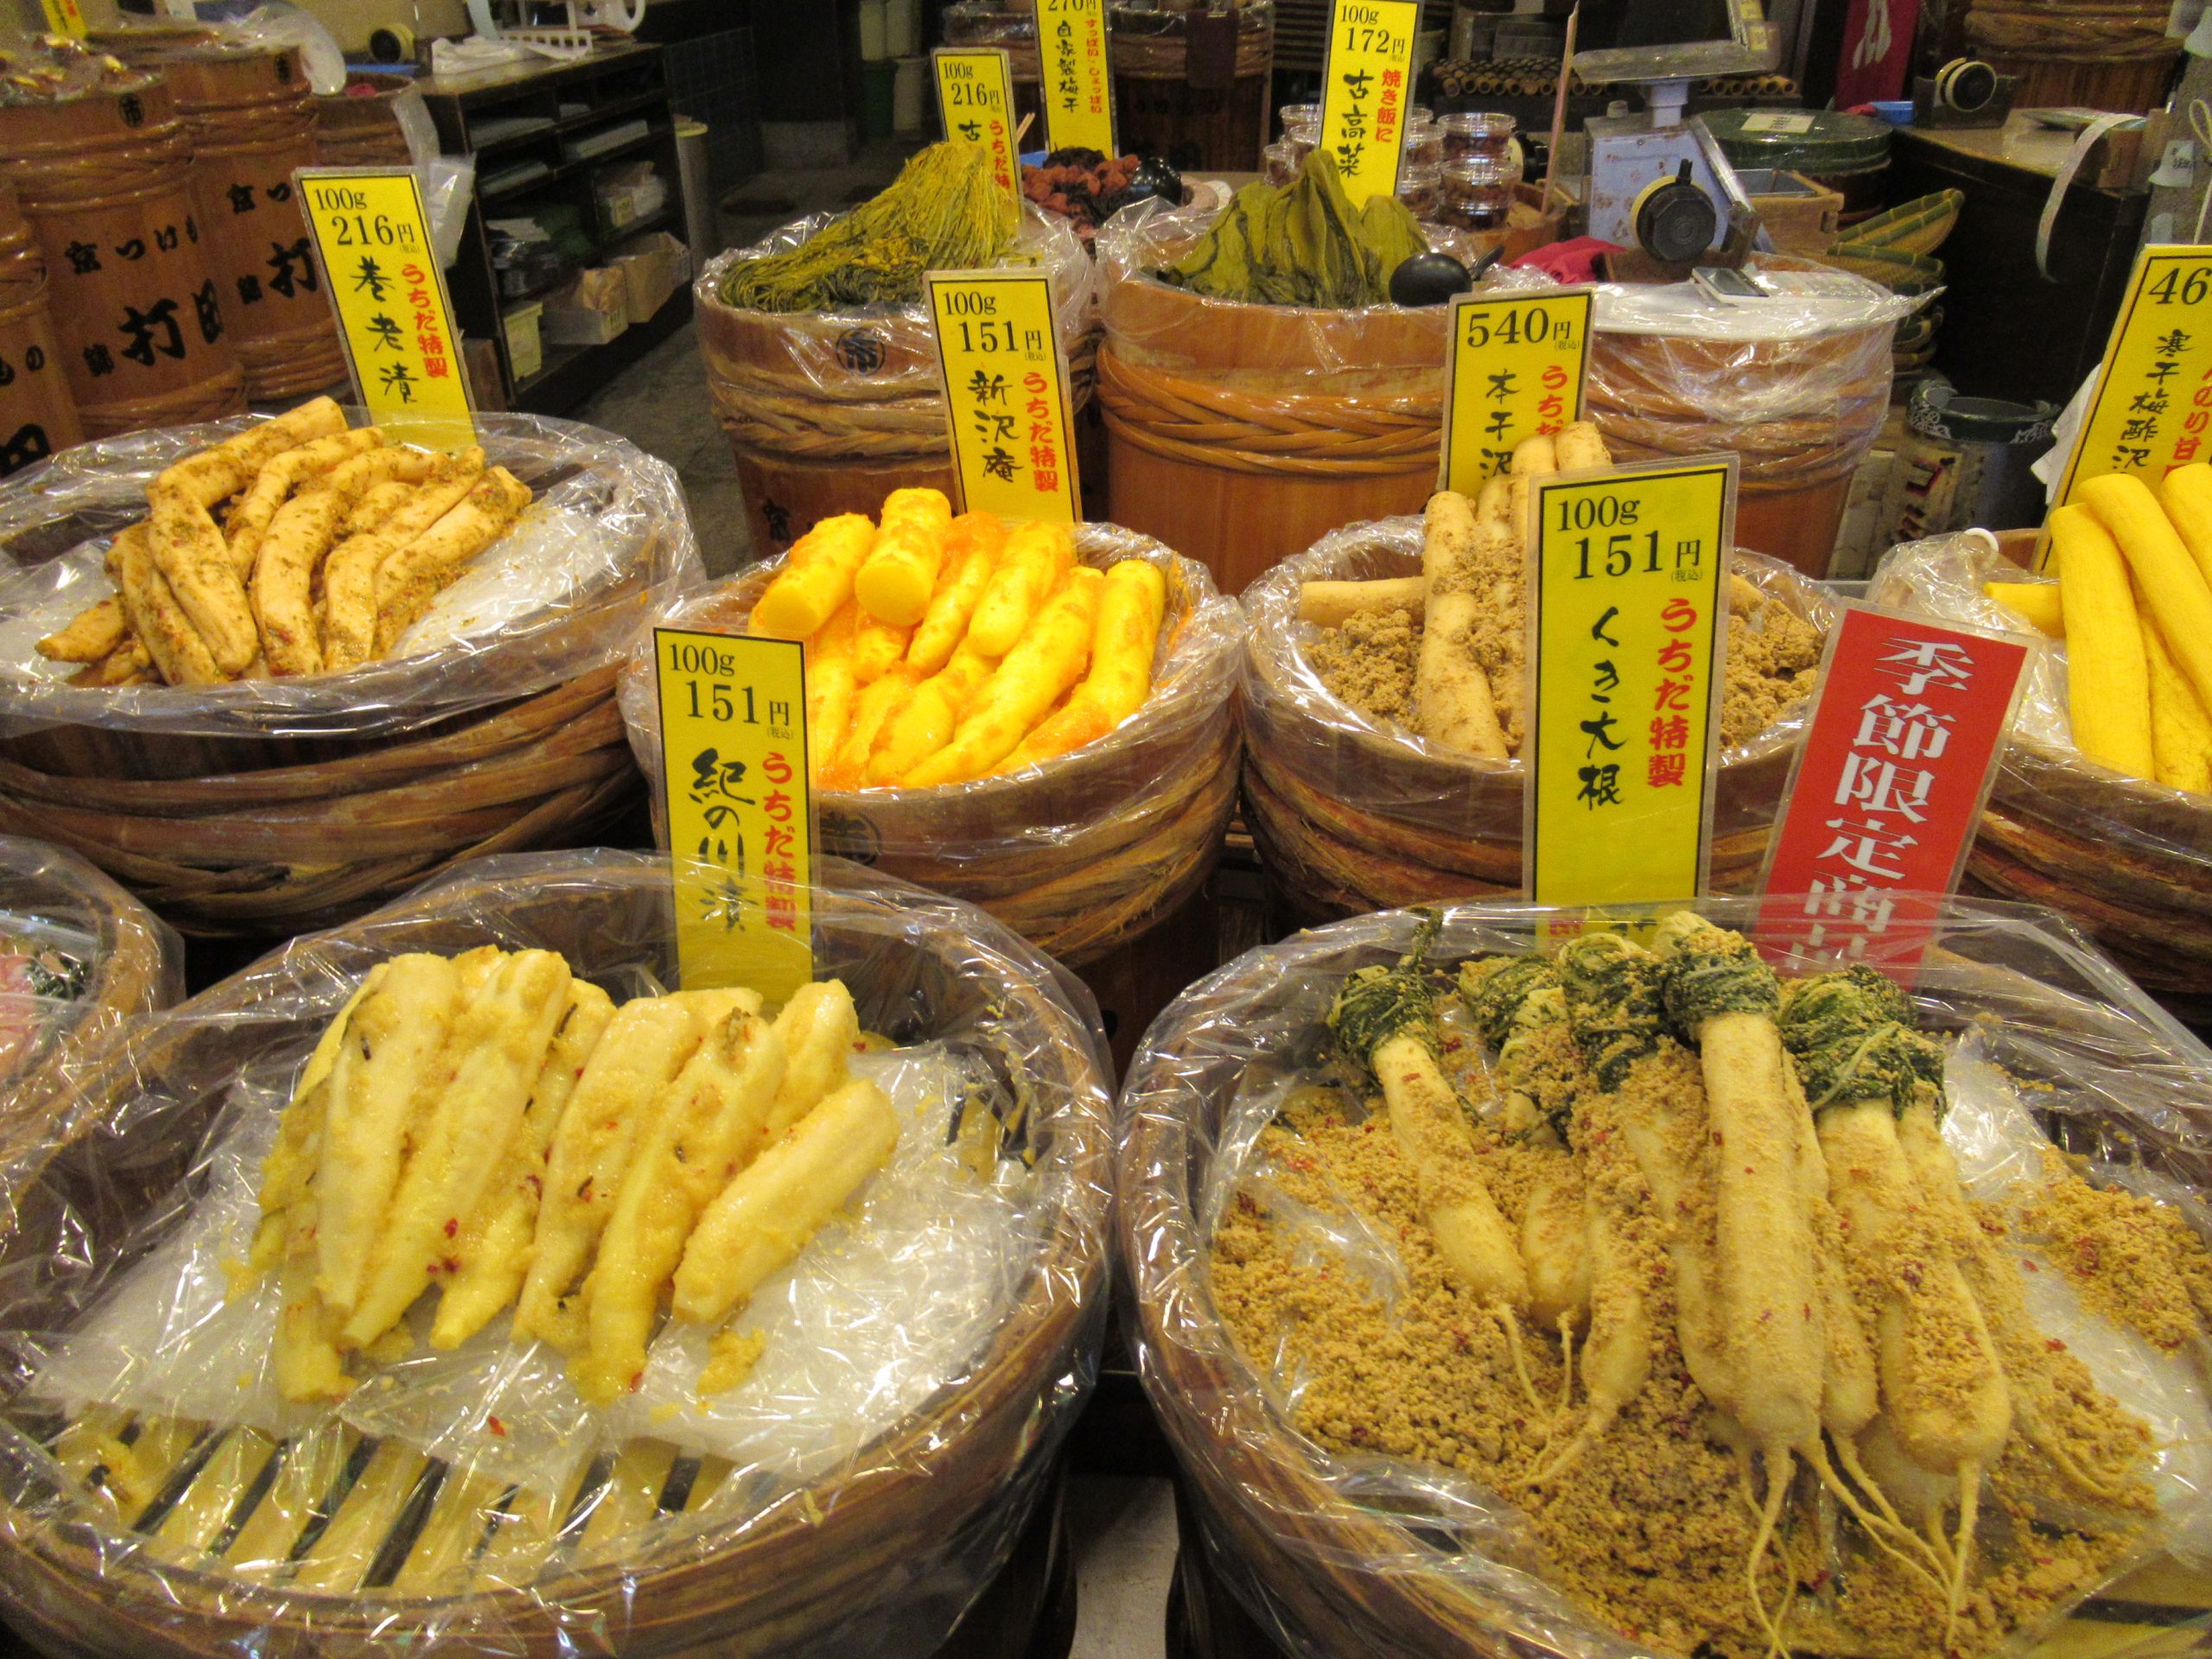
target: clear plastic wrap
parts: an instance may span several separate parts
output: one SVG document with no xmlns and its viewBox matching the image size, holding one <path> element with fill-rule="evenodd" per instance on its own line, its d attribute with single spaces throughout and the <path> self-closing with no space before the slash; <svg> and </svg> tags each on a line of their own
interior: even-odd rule
<svg viewBox="0 0 2212 1659">
<path fill-rule="evenodd" d="M 1346 704 L 1328 689 L 1306 653 L 1319 629 L 1298 619 L 1299 591 L 1304 581 L 1381 579 L 1419 574 L 1424 520 L 1402 517 L 1346 526 L 1275 567 L 1245 591 L 1248 637 L 1239 688 L 1248 764 L 1270 796 L 1341 844 L 1370 849 L 1376 858 L 1357 885 L 1371 901 L 1400 902 L 1426 895 L 1396 890 L 1395 870 L 1405 864 L 1450 870 L 1477 879 L 1462 890 L 1517 885 L 1524 810 L 1521 765 L 1454 753 L 1392 723 L 1376 721 Z M 1725 752 L 1715 804 L 1716 880 L 1754 874 L 1808 710 L 1801 704 L 1788 710 L 1754 739 Z M 1826 633 L 1840 614 L 1833 597 L 1789 565 L 1739 550 L 1731 568 L 1780 606 Z"/>
<path fill-rule="evenodd" d="M 890 1092 L 904 1122 L 893 1161 L 735 1323 L 770 1342 L 746 1383 L 702 1402 L 692 1392 L 701 1344 L 664 1332 L 639 1393 L 597 1417 L 576 1403 L 554 1363 L 506 1344 L 503 1322 L 463 1349 L 391 1363 L 328 1412 L 283 1405 L 267 1386 L 260 1293 L 225 1302 L 226 1268 L 251 1234 L 260 1150 L 308 1049 L 372 963 L 404 950 L 457 951 L 481 943 L 555 950 L 619 999 L 677 985 L 667 861 L 598 851 L 474 862 L 346 929 L 307 938 L 169 1013 L 142 1020 L 78 1069 L 74 1107 L 10 1174 L 18 1202 L 6 1243 L 7 1408 L 0 1430 L 0 1586 L 14 1620 L 103 1651 L 713 1652 L 837 1656 L 931 1652 L 1008 1554 L 1093 1378 L 1103 1321 L 1109 1145 L 1103 1035 L 1090 995 L 1056 966 L 974 910 L 830 860 L 812 897 L 817 972 L 852 988 L 862 1025 L 901 1046 L 854 1063 Z M 108 1484 L 117 1506 L 88 1502 L 63 1421 L 120 1403 Z M 148 1513 L 130 1487 L 137 1446 L 169 1451 Z M 240 1492 L 234 1527 L 194 1495 L 200 1480 Z M 257 1491 L 251 1455 L 280 1440 L 289 1453 Z M 286 1520 L 288 1469 L 308 1471 L 306 1506 Z M 175 1535 L 196 1527 L 219 1547 L 207 1554 Z M 315 1520 L 325 1459 L 334 1484 Z"/>
<path fill-rule="evenodd" d="M 1294 1429 L 1283 1408 L 1286 1378 L 1258 1374 L 1232 1340 L 1214 1305 L 1208 1249 L 1220 1212 L 1259 1166 L 1258 1136 L 1290 1086 L 1309 1074 L 1325 1040 L 1321 1020 L 1347 972 L 1403 956 L 1421 918 L 1404 911 L 1361 917 L 1253 951 L 1187 990 L 1148 1030 L 1119 1100 L 1116 1240 L 1141 1375 L 1192 1486 L 1210 1559 L 1277 1643 L 1300 1659 L 1535 1651 L 1580 1659 L 1647 1659 L 1656 1649 L 1602 1629 L 1545 1580 L 1530 1528 L 1512 1505 L 1471 1479 L 1433 1465 L 1332 1453 Z M 2039 1123 L 2099 1178 L 2177 1196 L 2201 1230 L 2212 1147 L 2202 1103 L 2212 1096 L 2212 1056 L 2062 919 L 2034 906 L 1947 900 L 1915 999 L 1923 1027 L 1956 1039 L 1946 1072 L 1953 1108 L 1944 1129 L 1978 1195 L 1999 1192 L 2030 1125 Z M 2202 1560 L 2212 1465 L 2203 1449 L 2208 1395 L 2186 1359 L 2167 1358 L 2149 1379 L 2136 1343 L 2090 1315 L 2037 1305 L 2105 1388 L 2159 1423 L 2188 1423 L 2190 1433 L 2158 1449 L 2156 1485 L 2177 1551 Z M 1525 906 L 1449 906 L 1431 960 L 1451 963 L 1479 951 L 1530 951 L 1551 912 Z M 1370 1230 L 1306 1225 L 1306 1246 L 1355 1273 L 1390 1267 L 1393 1247 Z M 1719 899 L 1694 907 L 1725 926 L 1751 925 L 1757 901 Z M 2209 1614 L 2184 1628 L 2212 1630 Z"/>
<path fill-rule="evenodd" d="M 0 580 L 0 738 L 50 727 L 86 727 L 138 734 L 213 737 L 394 737 L 575 680 L 619 658 L 643 613 L 705 580 L 681 487 L 672 468 L 613 435 L 575 423 L 519 414 L 474 417 L 489 461 L 506 467 L 537 493 L 520 523 L 478 557 L 402 639 L 393 657 L 340 673 L 194 687 L 82 688 L 66 683 L 76 666 L 39 658 L 34 642 L 113 590 L 102 560 L 115 531 L 145 516 L 144 486 L 165 467 L 244 428 L 245 420 L 153 430 L 80 446 L 0 486 L 0 537 L 9 563 Z"/>
<path fill-rule="evenodd" d="M 1065 962 L 1086 963 L 1132 938 L 1182 903 L 1210 872 L 1235 803 L 1238 737 L 1231 704 L 1244 621 L 1237 602 L 1217 594 L 1205 569 L 1150 539 L 1110 525 L 1076 526 L 1077 556 L 1096 569 L 1134 556 L 1159 566 L 1166 576 L 1166 610 L 1155 653 L 1152 692 L 1141 709 L 1102 740 L 1015 773 L 935 788 L 817 791 L 821 834 L 827 850 L 981 906 Z M 753 603 L 782 566 L 779 559 L 656 613 L 653 626 L 743 633 Z M 660 777 L 659 735 L 650 632 L 635 645 L 618 690 L 632 747 L 648 779 Z M 656 839 L 665 842 L 664 803 L 654 791 Z"/>
</svg>

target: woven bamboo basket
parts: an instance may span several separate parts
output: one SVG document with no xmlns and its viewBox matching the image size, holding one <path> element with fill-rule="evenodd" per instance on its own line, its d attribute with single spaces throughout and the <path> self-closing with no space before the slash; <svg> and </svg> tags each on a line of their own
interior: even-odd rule
<svg viewBox="0 0 2212 1659">
<path fill-rule="evenodd" d="M 1250 951 L 1179 997 L 1154 1026 L 1121 1091 L 1115 1230 L 1141 1374 L 1199 1518 L 1211 1564 L 1291 1659 L 1389 1655 L 1394 1659 L 1527 1659 L 1538 1655 L 1651 1655 L 1664 1649 L 1601 1631 L 1543 1585 L 1541 1559 L 1506 1502 L 1454 1473 L 1384 1456 L 1339 1457 L 1299 1431 L 1266 1375 L 1269 1357 L 1243 1353 L 1216 1306 L 1207 1255 L 1225 1183 L 1219 1162 L 1249 1149 L 1256 1095 L 1313 1063 L 1316 1034 L 1338 984 L 1355 968 L 1394 961 L 1407 950 L 1421 918 L 1402 912 L 1350 920 Z M 2201 1134 L 2168 1121 L 2173 1098 L 2160 1084 L 2131 1085 L 2138 1068 L 2202 1086 L 2212 1060 L 2056 915 L 2024 906 L 1949 899 L 1916 993 L 1923 1024 L 1946 1033 L 1977 1027 L 2028 1087 L 2049 1086 L 2052 1113 L 2076 1143 L 2120 1163 L 2139 1159 L 2199 1192 L 2210 1177 Z M 2202 1576 L 2162 1556 L 2085 1609 L 2098 1621 L 2002 1649 L 2053 1659 L 2105 1643 L 2111 1619 L 2138 1624 L 2141 1602 L 2187 1603 L 2177 1618 L 2198 1642 L 2209 1623 Z M 1471 905 L 1447 909 L 1434 960 L 1533 949 L 1541 912 L 1521 906 Z M 1724 926 L 1749 927 L 1757 915 L 1752 900 L 1707 899 L 1695 906 Z M 1374 1256 L 1360 1256 L 1357 1274 L 1387 1274 Z"/>
<path fill-rule="evenodd" d="M 1076 966 L 1096 961 L 1140 937 L 1193 894 L 1213 868 L 1236 801 L 1238 738 L 1230 709 L 1242 616 L 1215 592 L 1203 569 L 1151 541 L 1109 526 L 1078 526 L 1077 555 L 1094 567 L 1143 556 L 1166 572 L 1166 609 L 1151 696 L 1144 708 L 1109 736 L 1031 771 L 926 790 L 818 791 L 815 798 L 825 849 L 982 908 L 1058 960 Z M 781 563 L 756 568 L 657 620 L 658 626 L 743 633 L 753 603 Z M 659 743 L 649 637 L 626 668 L 621 698 L 641 766 L 648 776 L 659 776 Z M 657 838 L 665 844 L 664 801 L 653 799 Z"/>
<path fill-rule="evenodd" d="M 730 307 L 719 296 L 731 266 L 772 248 L 792 245 L 827 220 L 810 219 L 787 228 L 754 248 L 726 252 L 710 262 L 694 284 L 696 324 L 715 417 L 728 437 L 747 505 L 752 548 L 760 556 L 782 551 L 820 519 L 849 511 L 873 513 L 887 493 L 901 487 L 933 487 L 950 493 L 956 486 L 933 327 L 919 304 L 840 313 L 774 314 Z M 1043 256 L 1053 273 L 1055 302 L 1077 412 L 1089 404 L 1096 371 L 1096 343 L 1090 261 L 1066 221 L 1048 219 L 1033 207 L 1026 210 L 1023 247 Z"/>
<path fill-rule="evenodd" d="M 52 838 L 92 860 L 183 931 L 197 935 L 283 936 L 354 916 L 459 861 L 486 854 L 589 842 L 634 803 L 638 785 L 614 698 L 615 659 L 651 603 L 700 580 L 695 547 L 672 473 L 617 439 L 566 423 L 480 416 L 479 434 L 493 459 L 588 519 L 602 540 L 581 587 L 544 610 L 518 617 L 499 636 L 334 676 L 193 690 L 157 686 L 100 693 L 40 680 L 0 683 L 0 830 Z M 167 461 L 224 435 L 219 428 L 90 446 L 65 461 L 68 480 L 35 479 L 0 501 L 0 537 L 13 530 L 18 559 L 49 530 L 61 548 L 109 531 L 142 513 L 143 480 Z M 10 591 L 25 600 L 54 580 L 41 565 L 19 571 Z"/>
<path fill-rule="evenodd" d="M 116 1425 L 159 1493 L 149 1506 L 102 1498 L 45 1449 L 60 1426 L 15 1406 L 0 1427 L 0 1460 L 12 1473 L 0 1503 L 0 1586 L 11 1620 L 52 1651 L 205 1659 L 236 1651 L 362 1656 L 395 1650 L 496 1652 L 536 1659 L 572 1655 L 812 1656 L 931 1650 L 1003 1560 L 1031 1511 L 1061 1436 L 1087 1393 L 1103 1313 L 1109 1109 L 1099 1034 L 1082 992 L 1036 953 L 970 910 L 844 868 L 813 899 L 818 971 L 846 980 L 865 1024 L 907 1041 L 942 1039 L 1000 1055 L 1013 1088 L 998 1152 L 1028 1162 L 1035 1229 L 1000 1319 L 962 1370 L 844 1462 L 804 1479 L 634 1438 L 541 1495 L 392 1439 L 302 1427 L 288 1440 L 225 1425 L 141 1417 Z M 450 953 L 485 942 L 559 950 L 582 973 L 631 990 L 639 969 L 676 984 L 667 863 L 636 854 L 550 855 L 476 867 L 349 930 L 307 939 L 134 1031 L 85 1069 L 70 1132 L 24 1175 L 1 1248 L 10 1329 L 52 1328 L 105 1287 L 156 1201 L 194 1178 L 209 1128 L 249 1067 L 298 1056 L 372 962 L 410 949 Z M 329 1490 L 289 1516 L 256 1471 L 309 1463 L 321 1447 L 332 1461 Z M 62 1237 L 92 1266 L 90 1280 L 53 1260 Z M 274 1573 L 238 1569 L 240 1559 L 300 1565 Z"/>
<path fill-rule="evenodd" d="M 1336 699 L 1304 661 L 1302 639 L 1312 629 L 1295 620 L 1299 586 L 1305 580 L 1366 580 L 1418 574 L 1421 520 L 1408 518 L 1349 526 L 1274 571 L 1245 594 L 1249 634 L 1238 704 L 1244 736 L 1244 814 L 1276 891 L 1307 922 L 1445 899 L 1510 896 L 1521 890 L 1524 803 L 1522 767 L 1440 751 L 1371 721 Z M 1746 890 L 1756 879 L 1802 727 L 1802 709 L 1723 757 L 1715 798 L 1712 884 L 1720 891 Z M 1732 567 L 1788 611 L 1826 630 L 1835 620 L 1834 601 L 1786 565 L 1739 551 Z"/>
<path fill-rule="evenodd" d="M 2133 113 L 2145 113 L 2164 105 L 2183 54 L 2182 41 L 2166 32 L 2170 9 L 2152 0 L 2100 0 L 2086 4 L 2069 0 L 1973 0 L 1965 15 L 1965 40 L 1997 73 L 2018 78 L 2016 98 L 2023 106 L 2080 106 Z"/>
<path fill-rule="evenodd" d="M 9 476 L 81 441 L 83 433 L 69 390 L 48 307 L 44 257 L 23 217 L 13 185 L 0 179 L 0 364 L 10 372 L 0 390 L 0 477 Z"/>
<path fill-rule="evenodd" d="M 316 161 L 322 166 L 410 166 L 411 153 L 397 111 L 397 99 L 415 84 L 410 76 L 373 72 L 349 72 L 346 92 L 315 97 Z"/>
</svg>

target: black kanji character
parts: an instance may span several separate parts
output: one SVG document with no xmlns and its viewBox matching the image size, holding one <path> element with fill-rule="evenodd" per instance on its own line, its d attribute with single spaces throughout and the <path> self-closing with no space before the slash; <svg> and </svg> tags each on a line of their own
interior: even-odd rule
<svg viewBox="0 0 2212 1659">
<path fill-rule="evenodd" d="M 1621 804 L 1621 798 L 1618 791 L 1619 766 L 1616 763 L 1579 767 L 1577 775 L 1581 785 L 1576 799 L 1586 803 L 1593 811 L 1599 804 Z"/>
<path fill-rule="evenodd" d="M 385 391 L 397 392 L 402 404 L 411 404 L 413 385 L 416 383 L 404 362 L 385 366 L 380 372 L 380 383 Z"/>
<path fill-rule="evenodd" d="M 380 303 L 385 301 L 390 280 L 371 256 L 364 255 L 360 259 L 353 288 L 357 293 L 366 291 L 374 302 Z"/>
<path fill-rule="evenodd" d="M 177 321 L 177 302 L 172 298 L 164 298 L 143 313 L 137 308 L 125 305 L 126 315 L 118 330 L 130 336 L 130 343 L 123 349 L 121 355 L 149 367 L 153 365 L 156 352 L 178 359 L 186 356 L 186 346 Z M 157 344 L 156 336 L 157 331 L 163 336 Z"/>
<path fill-rule="evenodd" d="M 307 237 L 303 236 L 289 245 L 271 242 L 271 257 L 266 261 L 272 271 L 268 286 L 289 299 L 301 288 L 310 293 L 317 290 L 318 283 Z"/>
<path fill-rule="evenodd" d="M 247 305 L 259 302 L 263 296 L 259 279 L 252 275 L 244 275 L 237 278 L 237 285 L 241 303 Z"/>
<path fill-rule="evenodd" d="M 89 372 L 94 378 L 103 377 L 112 372 L 115 366 L 113 357 L 105 344 L 96 344 L 84 347 L 83 354 Z"/>
<path fill-rule="evenodd" d="M 210 277 L 193 296 L 200 333 L 204 342 L 211 345 L 221 337 L 224 331 L 219 312 L 218 297 L 213 281 Z"/>
<path fill-rule="evenodd" d="M 254 212 L 256 207 L 253 186 L 241 183 L 228 187 L 226 193 L 233 215 Z"/>
<path fill-rule="evenodd" d="M 64 251 L 74 274 L 87 274 L 102 269 L 98 250 L 94 245 L 79 241 L 75 241 L 67 245 Z"/>
</svg>

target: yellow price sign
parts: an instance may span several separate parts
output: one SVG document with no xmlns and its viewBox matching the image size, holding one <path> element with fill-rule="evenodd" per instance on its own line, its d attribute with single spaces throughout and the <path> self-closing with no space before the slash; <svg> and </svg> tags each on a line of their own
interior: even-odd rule
<svg viewBox="0 0 2212 1659">
<path fill-rule="evenodd" d="M 1539 480 L 1533 505 L 1529 658 L 1535 691 L 1523 753 L 1528 765 L 1524 853 L 1529 895 L 1541 906 L 1618 906 L 1689 899 L 1702 892 L 1708 870 L 1726 616 L 1726 550 L 1732 543 L 1737 461 L 1733 455 Z"/>
<path fill-rule="evenodd" d="M 1076 523 L 1081 517 L 1067 368 L 1055 327 L 1051 277 L 1039 270 L 929 272 L 925 280 L 936 331 L 958 492 L 963 511 L 989 511 L 1006 519 Z"/>
<path fill-rule="evenodd" d="M 77 0 L 41 0 L 49 30 L 77 39 L 86 38 L 88 28 Z"/>
<path fill-rule="evenodd" d="M 995 180 L 1020 204 L 1020 171 L 1015 141 L 1013 79 L 1008 53 L 1002 49 L 939 48 L 931 54 L 938 93 L 941 118 L 946 137 L 982 145 L 988 151 Z"/>
<path fill-rule="evenodd" d="M 1408 112 L 1414 103 L 1413 54 L 1421 12 L 1419 0 L 1334 0 L 1324 76 L 1319 146 L 1334 156 L 1350 200 L 1357 207 L 1372 196 L 1395 193 Z"/>
<path fill-rule="evenodd" d="M 1505 469 L 1515 445 L 1529 436 L 1554 432 L 1583 416 L 1594 289 L 1584 287 L 1529 294 L 1462 294 L 1452 301 L 1440 488 L 1472 494 L 1490 477 Z"/>
<path fill-rule="evenodd" d="M 2152 485 L 2174 467 L 2212 457 L 2212 247 L 2158 245 L 2140 250 L 2056 496 L 2060 504 L 2073 501 L 2082 483 L 2097 476 L 2121 473 L 2144 474 Z"/>
<path fill-rule="evenodd" d="M 1117 156 L 1108 57 L 1104 0 L 1034 0 L 1047 146 L 1051 150 L 1079 147 L 1096 149 L 1109 158 Z"/>
<path fill-rule="evenodd" d="M 406 168 L 305 168 L 293 172 L 294 186 L 306 213 L 325 287 L 337 316 L 357 392 L 374 423 L 414 442 L 451 449 L 474 442 L 474 430 L 466 375 L 444 279 L 435 254 L 416 175 Z"/>
<path fill-rule="evenodd" d="M 771 1001 L 781 1001 L 813 977 L 810 917 L 816 829 L 810 792 L 803 642 L 656 628 L 654 658 L 662 741 L 662 789 L 673 870 L 678 960 L 685 988 L 752 987 Z"/>
</svg>

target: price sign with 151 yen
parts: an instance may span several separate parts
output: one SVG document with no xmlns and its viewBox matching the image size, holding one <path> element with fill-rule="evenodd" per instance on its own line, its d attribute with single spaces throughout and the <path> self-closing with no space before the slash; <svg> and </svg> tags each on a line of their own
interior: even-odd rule
<svg viewBox="0 0 2212 1659">
<path fill-rule="evenodd" d="M 2054 502 L 2062 505 L 2075 499 L 2083 481 L 2117 472 L 2140 474 L 2152 486 L 2177 466 L 2212 459 L 2212 247 L 2158 245 L 2140 249 Z M 2049 557 L 2047 535 L 2038 552 L 2038 567 Z"/>
<path fill-rule="evenodd" d="M 475 435 L 465 372 L 445 284 L 434 250 L 417 176 L 409 168 L 306 168 L 291 175 L 314 240 L 321 279 L 336 315 L 358 394 L 373 423 L 407 441 L 450 449 L 467 446 Z"/>
<path fill-rule="evenodd" d="M 1419 0 L 1335 0 L 1329 28 L 1319 145 L 1333 157 L 1352 206 L 1360 207 L 1370 196 L 1395 193 L 1408 112 L 1414 105 L 1413 54 L 1421 10 Z"/>
<path fill-rule="evenodd" d="M 1019 157 L 1015 137 L 1013 80 L 1008 53 L 998 48 L 939 48 L 931 54 L 939 100 L 941 118 L 946 137 L 982 146 L 988 153 L 995 181 L 1014 199 L 1018 210 L 1022 200 Z"/>
<path fill-rule="evenodd" d="M 1040 270 L 999 269 L 928 273 L 925 282 L 936 332 L 961 511 L 988 511 L 1007 519 L 1076 523 L 1081 517 L 1066 365 L 1055 327 L 1051 276 Z"/>
<path fill-rule="evenodd" d="M 662 754 L 660 780 L 671 856 L 679 963 L 684 988 L 751 987 L 770 1001 L 782 1001 L 813 977 L 810 921 L 816 826 L 810 792 L 803 642 L 656 628 L 654 652 Z"/>
<path fill-rule="evenodd" d="M 1582 287 L 1531 293 L 1467 293 L 1452 299 L 1440 488 L 1472 495 L 1491 476 L 1506 469 L 1515 445 L 1531 435 L 1553 434 L 1583 416 L 1594 289 Z"/>
<path fill-rule="evenodd" d="M 1104 0 L 1034 0 L 1047 149 L 1079 148 L 1095 149 L 1110 159 L 1119 155 L 1116 143 Z"/>
<path fill-rule="evenodd" d="M 1529 664 L 1534 692 L 1522 753 L 1528 766 L 1524 854 L 1529 896 L 1543 906 L 1640 905 L 1693 899 L 1704 890 L 1709 861 L 1729 548 L 1736 492 L 1737 458 L 1722 455 L 1686 461 L 1536 479 L 1532 491 Z"/>
</svg>

